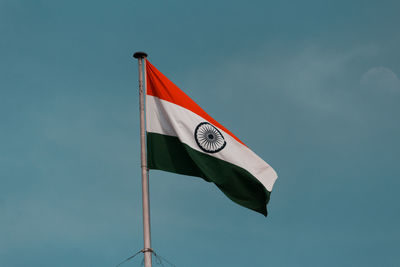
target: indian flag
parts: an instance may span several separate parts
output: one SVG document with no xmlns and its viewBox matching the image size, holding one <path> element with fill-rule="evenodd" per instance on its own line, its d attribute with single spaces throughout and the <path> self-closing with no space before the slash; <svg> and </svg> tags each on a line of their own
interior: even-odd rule
<svg viewBox="0 0 400 267">
<path fill-rule="evenodd" d="M 271 191 L 277 175 L 274 169 L 253 152 L 237 137 L 209 115 L 147 60 L 146 61 L 146 119 L 147 141 L 147 161 L 149 169 L 156 169 L 186 175 L 201 177 L 206 181 L 214 183 L 225 195 L 233 201 L 243 206 L 266 215 L 267 211 L 266 206 L 269 200 Z"/>
</svg>

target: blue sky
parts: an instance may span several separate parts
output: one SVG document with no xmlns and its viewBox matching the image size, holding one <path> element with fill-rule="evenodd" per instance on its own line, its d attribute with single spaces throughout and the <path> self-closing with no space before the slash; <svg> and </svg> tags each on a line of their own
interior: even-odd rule
<svg viewBox="0 0 400 267">
<path fill-rule="evenodd" d="M 149 54 L 149 60 L 216 119 L 233 132 L 276 169 L 279 176 L 272 193 L 268 218 L 234 204 L 213 185 L 196 178 L 155 171 L 150 174 L 152 241 L 154 250 L 178 266 L 399 266 L 400 208 L 398 203 L 400 143 L 400 79 L 400 36 L 398 32 L 400 3 L 396 1 L 244 1 L 48 1 L 0 0 L 0 266 L 113 266 L 142 248 L 137 62 L 131 57 L 134 51 L 143 50 Z M 141 266 L 141 255 L 122 266 Z"/>
</svg>

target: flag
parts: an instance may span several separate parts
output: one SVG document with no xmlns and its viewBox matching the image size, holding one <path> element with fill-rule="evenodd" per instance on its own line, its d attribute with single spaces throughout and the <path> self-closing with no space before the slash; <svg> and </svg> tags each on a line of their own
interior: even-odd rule
<svg viewBox="0 0 400 267">
<path fill-rule="evenodd" d="M 209 115 L 147 60 L 146 61 L 146 114 L 147 158 L 148 168 L 161 170 L 185 175 L 201 177 L 206 181 L 214 183 L 225 195 L 233 201 L 243 206 L 268 216 L 266 206 L 270 198 L 270 194 L 277 176 L 275 170 L 253 152 L 237 137 Z"/>
</svg>

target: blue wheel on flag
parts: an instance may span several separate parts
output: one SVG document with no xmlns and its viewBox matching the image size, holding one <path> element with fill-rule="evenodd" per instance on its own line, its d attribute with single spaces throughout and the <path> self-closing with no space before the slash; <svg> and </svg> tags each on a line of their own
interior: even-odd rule
<svg viewBox="0 0 400 267">
<path fill-rule="evenodd" d="M 221 151 L 226 145 L 226 141 L 225 141 L 223 136 L 219 130 L 214 126 L 211 124 L 207 122 L 202 122 L 196 127 L 194 136 L 197 144 L 203 151 L 210 153 L 215 153 Z"/>
</svg>

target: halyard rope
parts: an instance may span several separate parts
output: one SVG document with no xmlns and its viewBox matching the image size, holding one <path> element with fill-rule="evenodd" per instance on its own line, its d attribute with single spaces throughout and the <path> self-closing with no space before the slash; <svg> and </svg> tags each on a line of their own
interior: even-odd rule
<svg viewBox="0 0 400 267">
<path fill-rule="evenodd" d="M 115 266 L 117 267 L 132 259 L 140 253 L 150 252 L 155 256 L 156 260 L 156 264 L 160 264 L 163 266 L 164 266 L 163 261 L 170 265 L 171 266 L 176 267 L 174 264 L 170 262 L 166 259 L 156 253 L 155 252 L 153 249 L 149 248 L 145 249 L 143 249 L 137 252 L 133 255 L 129 257 L 117 265 Z M 142 264 L 143 266 L 143 262 L 142 260 Z"/>
</svg>

